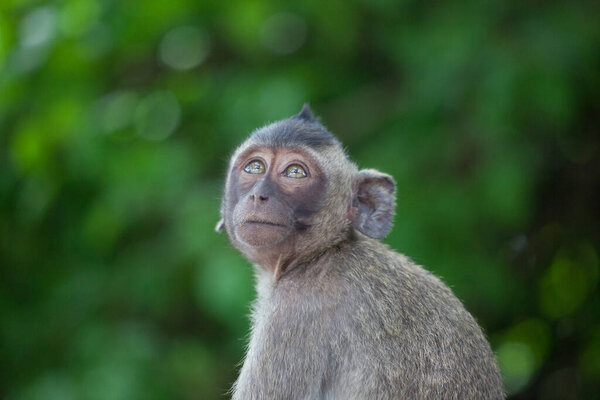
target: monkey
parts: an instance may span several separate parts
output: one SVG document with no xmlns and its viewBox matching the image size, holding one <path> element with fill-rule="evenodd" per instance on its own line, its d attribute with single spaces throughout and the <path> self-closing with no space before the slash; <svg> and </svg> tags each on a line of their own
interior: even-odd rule
<svg viewBox="0 0 600 400">
<path fill-rule="evenodd" d="M 252 307 L 249 343 L 239 375 L 231 390 L 233 399 L 505 399 L 501 376 L 493 353 L 484 333 L 459 300 L 440 279 L 380 241 L 391 229 L 395 207 L 395 182 L 391 176 L 373 169 L 360 170 L 349 158 L 340 141 L 328 130 L 306 103 L 298 114 L 255 130 L 234 153 L 229 162 L 217 231 L 224 229 L 230 241 L 254 266 L 257 297 Z"/>
</svg>

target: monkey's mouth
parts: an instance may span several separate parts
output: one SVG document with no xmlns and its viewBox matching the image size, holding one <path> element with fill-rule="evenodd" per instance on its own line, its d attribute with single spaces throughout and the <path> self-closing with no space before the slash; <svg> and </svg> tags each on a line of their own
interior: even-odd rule
<svg viewBox="0 0 600 400">
<path fill-rule="evenodd" d="M 290 232 L 290 226 L 280 222 L 252 217 L 252 219 L 245 220 L 238 225 L 235 232 L 237 238 L 248 245 L 256 248 L 276 245 L 286 238 Z"/>
<path fill-rule="evenodd" d="M 263 225 L 279 227 L 286 227 L 286 225 L 279 223 L 270 221 L 262 220 L 247 220 L 242 222 L 242 224 L 253 225 Z"/>
</svg>

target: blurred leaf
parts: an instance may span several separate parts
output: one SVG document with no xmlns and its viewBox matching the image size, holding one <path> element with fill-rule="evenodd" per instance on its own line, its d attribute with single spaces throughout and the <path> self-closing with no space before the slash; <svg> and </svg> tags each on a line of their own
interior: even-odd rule
<svg viewBox="0 0 600 400">
<path fill-rule="evenodd" d="M 222 398 L 234 381 L 248 331 L 250 302 L 254 296 L 252 267 L 228 242 L 227 235 L 214 233 L 228 157 L 249 133 L 266 123 L 295 114 L 306 101 L 340 139 L 360 168 L 376 168 L 395 176 L 398 198 L 393 230 L 384 241 L 443 278 L 491 337 L 511 398 L 577 399 L 598 396 L 598 286 L 600 146 L 599 4 L 592 2 L 513 3 L 498 1 L 451 3 L 369 1 L 247 2 L 50 0 L 7 0 L 0 3 L 0 355 L 0 397 L 10 399 L 167 399 Z"/>
</svg>

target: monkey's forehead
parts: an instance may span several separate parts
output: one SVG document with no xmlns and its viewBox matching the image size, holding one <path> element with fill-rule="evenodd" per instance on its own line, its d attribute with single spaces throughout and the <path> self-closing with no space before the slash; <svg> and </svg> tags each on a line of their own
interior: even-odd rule
<svg viewBox="0 0 600 400">
<path fill-rule="evenodd" d="M 276 122 L 258 129 L 252 133 L 249 139 L 256 144 L 263 144 L 269 147 L 287 147 L 295 145 L 300 145 L 319 150 L 325 147 L 334 146 L 342 147 L 340 141 L 320 123 L 317 121 L 308 122 L 294 117 Z"/>
</svg>

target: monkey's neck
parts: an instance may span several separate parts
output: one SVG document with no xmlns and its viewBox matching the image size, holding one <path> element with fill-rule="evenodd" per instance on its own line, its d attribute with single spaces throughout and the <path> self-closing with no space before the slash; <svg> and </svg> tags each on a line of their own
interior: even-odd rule
<svg viewBox="0 0 600 400">
<path fill-rule="evenodd" d="M 255 263 L 256 267 L 267 273 L 272 283 L 275 283 L 288 274 L 294 271 L 299 272 L 308 269 L 320 267 L 320 260 L 328 254 L 337 252 L 342 247 L 351 242 L 358 240 L 358 238 L 352 229 L 343 235 L 338 236 L 335 240 L 329 241 L 327 246 L 313 248 L 293 251 L 283 249 L 278 252 L 274 252 L 270 257 Z"/>
</svg>

